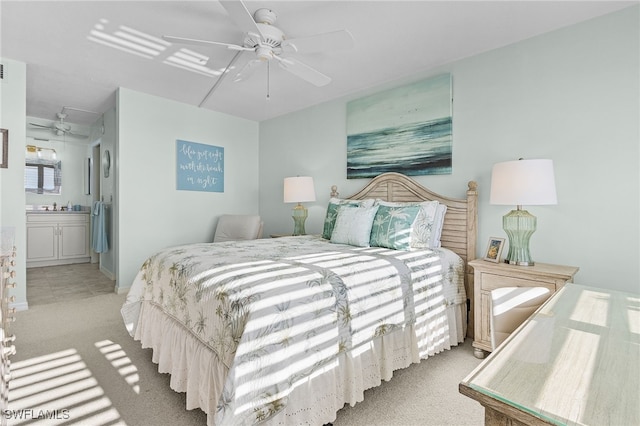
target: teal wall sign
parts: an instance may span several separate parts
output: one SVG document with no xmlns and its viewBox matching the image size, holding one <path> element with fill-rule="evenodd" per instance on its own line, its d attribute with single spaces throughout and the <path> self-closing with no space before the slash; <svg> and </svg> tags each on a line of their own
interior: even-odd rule
<svg viewBox="0 0 640 426">
<path fill-rule="evenodd" d="M 216 146 L 203 144 L 181 140 L 176 140 L 177 152 L 177 164 L 176 168 L 177 180 L 177 190 L 201 191 L 212 192 L 224 192 L 224 148 Z"/>
</svg>

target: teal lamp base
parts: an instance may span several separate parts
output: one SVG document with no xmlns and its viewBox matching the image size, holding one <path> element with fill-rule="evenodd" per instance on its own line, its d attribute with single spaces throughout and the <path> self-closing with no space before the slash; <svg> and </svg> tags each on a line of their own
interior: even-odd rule
<svg viewBox="0 0 640 426">
<path fill-rule="evenodd" d="M 308 216 L 308 210 L 299 203 L 294 207 L 292 217 L 294 221 L 294 227 L 293 236 L 306 235 L 305 226 L 305 222 Z"/>
<path fill-rule="evenodd" d="M 523 266 L 533 266 L 534 262 L 531 258 L 529 248 L 529 242 L 531 235 L 536 231 L 536 217 L 525 210 L 518 206 L 517 210 L 513 210 L 503 217 L 503 228 L 507 235 L 509 240 L 509 246 L 508 253 L 505 259 L 505 263 Z"/>
</svg>

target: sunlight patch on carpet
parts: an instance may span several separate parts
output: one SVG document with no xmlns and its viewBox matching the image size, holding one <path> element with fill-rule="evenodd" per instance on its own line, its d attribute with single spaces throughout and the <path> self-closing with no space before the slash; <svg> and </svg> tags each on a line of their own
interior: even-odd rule
<svg viewBox="0 0 640 426">
<path fill-rule="evenodd" d="M 120 345 L 108 340 L 103 340 L 94 344 L 106 358 L 131 387 L 136 394 L 140 393 L 138 369 L 131 361 Z"/>
<path fill-rule="evenodd" d="M 33 424 L 45 424 L 50 425 L 65 424 L 126 425 L 120 415 L 104 392 L 76 349 L 69 349 L 17 362 L 12 364 L 8 409 L 3 411 L 3 415 L 10 425 Z"/>
</svg>

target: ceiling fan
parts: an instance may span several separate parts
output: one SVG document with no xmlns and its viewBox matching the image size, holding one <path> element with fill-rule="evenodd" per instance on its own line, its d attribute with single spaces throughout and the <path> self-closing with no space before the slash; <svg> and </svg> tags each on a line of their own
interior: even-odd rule
<svg viewBox="0 0 640 426">
<path fill-rule="evenodd" d="M 71 125 L 64 122 L 68 114 L 61 112 L 56 114 L 59 121 L 53 123 L 49 125 L 45 125 L 34 123 L 29 123 L 30 126 L 40 128 L 49 129 L 53 131 L 57 136 L 63 136 L 68 135 L 80 137 L 87 137 L 87 135 L 75 133 L 75 132 L 71 130 Z"/>
<path fill-rule="evenodd" d="M 219 46 L 237 52 L 200 104 L 201 107 L 218 86 L 241 55 L 245 52 L 253 52 L 254 58 L 249 60 L 234 78 L 235 82 L 246 80 L 259 65 L 275 60 L 281 68 L 298 77 L 316 86 L 321 87 L 330 83 L 332 78 L 286 54 L 291 53 L 310 53 L 343 49 L 351 49 L 353 45 L 353 36 L 346 30 L 340 30 L 299 38 L 287 39 L 283 31 L 273 25 L 277 18 L 276 13 L 266 8 L 257 9 L 252 16 L 242 1 L 234 0 L 219 1 L 235 23 L 244 33 L 244 38 L 241 44 L 236 44 L 163 35 L 164 40 L 177 43 L 208 46 Z"/>
</svg>

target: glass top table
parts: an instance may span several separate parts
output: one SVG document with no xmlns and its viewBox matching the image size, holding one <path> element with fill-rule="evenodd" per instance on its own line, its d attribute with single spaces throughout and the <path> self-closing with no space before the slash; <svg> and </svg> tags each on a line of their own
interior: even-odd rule
<svg viewBox="0 0 640 426">
<path fill-rule="evenodd" d="M 549 300 L 482 363 L 459 384 L 461 393 L 479 401 L 485 408 L 485 424 L 504 424 L 505 418 L 518 424 L 601 425 L 640 425 L 640 295 L 568 283 Z"/>
</svg>

